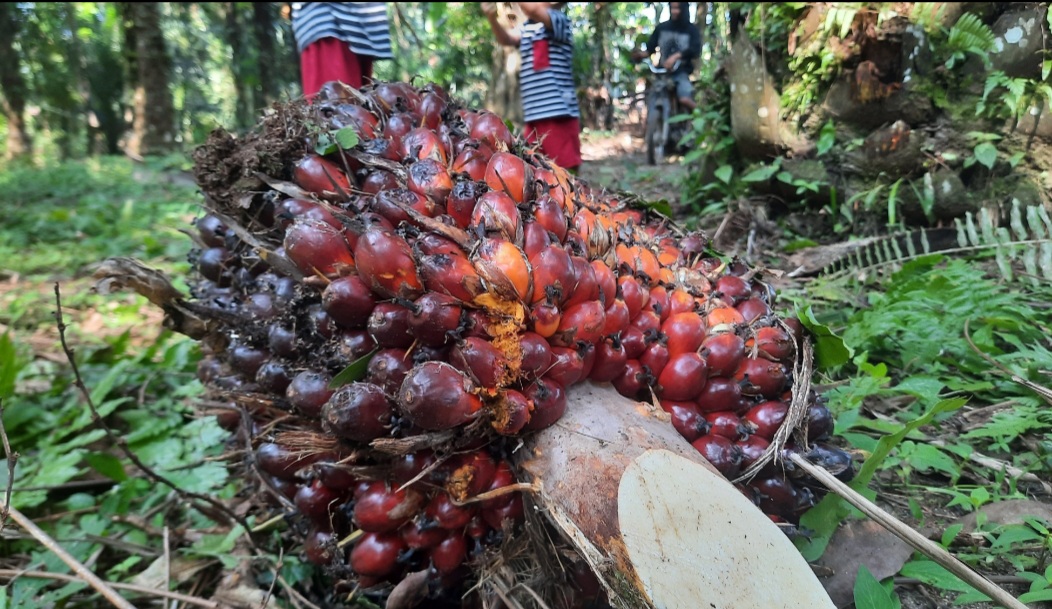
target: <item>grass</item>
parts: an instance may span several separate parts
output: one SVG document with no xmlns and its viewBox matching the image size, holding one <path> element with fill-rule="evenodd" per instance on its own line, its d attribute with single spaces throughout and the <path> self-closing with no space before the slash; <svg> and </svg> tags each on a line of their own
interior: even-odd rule
<svg viewBox="0 0 1052 609">
<path fill-rule="evenodd" d="M 198 580 L 204 590 L 233 568 L 258 575 L 247 585 L 267 587 L 278 569 L 288 583 L 306 582 L 315 575 L 290 549 L 279 563 L 275 554 L 245 550 L 239 528 L 222 526 L 176 493 L 143 474 L 93 422 L 60 346 L 54 316 L 56 282 L 61 289 L 67 331 L 85 382 L 101 414 L 145 464 L 175 481 L 182 488 L 221 498 L 233 498 L 241 488 L 219 462 L 226 435 L 211 418 L 196 417 L 192 402 L 204 391 L 194 375 L 199 355 L 196 343 L 161 329 L 161 315 L 139 295 L 93 293 L 91 271 L 106 256 L 133 256 L 177 279 L 188 272 L 189 237 L 181 233 L 198 212 L 196 189 L 165 180 L 159 170 L 172 164 L 141 165 L 122 158 L 100 158 L 35 168 L 13 168 L 0 175 L 0 341 L 0 391 L 5 429 L 19 457 L 12 502 L 105 579 L 125 583 L 159 568 L 166 526 L 173 562 L 204 565 Z M 1025 600 L 1044 600 L 1052 589 L 1052 538 L 1047 523 L 1035 520 L 1018 523 L 981 522 L 977 533 L 958 535 L 957 518 L 1009 499 L 1049 498 L 1021 473 L 1048 480 L 1052 469 L 1052 420 L 1045 399 L 1010 376 L 1048 388 L 1052 369 L 1052 288 L 1006 281 L 978 260 L 931 257 L 913 262 L 879 283 L 862 286 L 818 280 L 782 295 L 784 302 L 813 306 L 815 321 L 835 335 L 825 348 L 841 346 L 844 356 L 818 374 L 836 418 L 836 439 L 867 457 L 855 485 L 915 524 L 935 527 L 943 544 L 984 573 L 1010 574 L 1025 582 Z M 23 577 L 0 587 L 0 607 L 97 607 L 97 600 L 83 584 L 56 585 L 46 580 Z M 828 498 L 806 516 L 801 550 L 811 559 L 821 554 L 836 527 L 858 516 L 844 505 Z M 0 541 L 0 567 L 70 572 L 34 540 L 10 535 Z M 918 556 L 900 570 L 965 603 L 979 600 L 971 591 Z M 858 609 L 893 609 L 898 599 L 885 585 L 881 594 L 867 594 Z M 270 548 L 279 548 L 279 534 L 272 534 Z M 0 484 L 6 485 L 7 468 L 0 468 Z"/>
</svg>

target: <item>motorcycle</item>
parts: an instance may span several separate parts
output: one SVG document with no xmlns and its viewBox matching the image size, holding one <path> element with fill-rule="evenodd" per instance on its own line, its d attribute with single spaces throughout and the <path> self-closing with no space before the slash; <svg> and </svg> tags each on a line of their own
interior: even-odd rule
<svg viewBox="0 0 1052 609">
<path fill-rule="evenodd" d="M 642 61 L 647 66 L 652 74 L 646 97 L 646 119 L 644 137 L 646 145 L 647 162 L 653 166 L 664 162 L 666 154 L 673 152 L 682 152 L 679 143 L 685 134 L 689 125 L 689 121 L 671 121 L 672 117 L 685 112 L 678 100 L 675 82 L 671 75 L 681 65 L 677 61 L 670 70 L 654 64 L 649 58 Z"/>
</svg>

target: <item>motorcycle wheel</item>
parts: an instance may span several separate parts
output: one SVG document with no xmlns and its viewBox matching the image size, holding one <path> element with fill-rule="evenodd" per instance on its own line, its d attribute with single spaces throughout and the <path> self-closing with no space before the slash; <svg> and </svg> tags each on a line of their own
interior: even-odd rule
<svg viewBox="0 0 1052 609">
<path fill-rule="evenodd" d="M 647 154 L 647 162 L 651 165 L 658 165 L 664 161 L 665 153 L 665 133 L 663 124 L 665 119 L 663 113 L 664 109 L 660 106 L 655 106 L 648 111 L 645 133 L 646 148 Z"/>
</svg>

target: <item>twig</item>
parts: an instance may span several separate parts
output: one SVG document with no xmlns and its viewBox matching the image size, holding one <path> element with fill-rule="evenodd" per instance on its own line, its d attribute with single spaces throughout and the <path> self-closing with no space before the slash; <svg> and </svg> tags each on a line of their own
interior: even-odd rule
<svg viewBox="0 0 1052 609">
<path fill-rule="evenodd" d="M 76 387 L 81 391 L 91 411 L 92 419 L 131 461 L 145 473 L 153 479 L 167 486 L 183 497 L 188 497 L 205 502 L 228 516 L 233 521 L 241 525 L 246 532 L 250 531 L 251 527 L 243 517 L 237 515 L 226 506 L 214 499 L 203 494 L 184 490 L 168 479 L 150 468 L 129 448 L 125 439 L 119 436 L 108 426 L 100 415 L 83 380 L 76 363 L 72 349 L 68 346 L 65 335 L 66 326 L 62 319 L 62 309 L 59 283 L 55 283 L 56 308 L 55 314 L 61 345 L 74 374 Z M 249 534 L 249 543 L 254 543 Z"/>
<path fill-rule="evenodd" d="M 832 491 L 904 541 L 909 545 L 992 599 L 995 603 L 1007 609 L 1028 609 L 1025 605 L 984 576 L 975 571 L 941 547 L 861 495 L 828 472 L 814 465 L 798 454 L 790 454 L 789 459 Z"/>
<path fill-rule="evenodd" d="M 109 586 L 115 589 L 122 590 L 171 599 L 210 609 L 219 609 L 220 605 L 218 603 L 201 598 L 139 585 L 119 583 L 108 583 Z M 21 576 L 70 582 L 79 582 L 83 579 L 71 575 L 39 571 L 27 571 L 12 569 L 0 569 L 0 578 L 14 579 Z"/>
<path fill-rule="evenodd" d="M 997 368 L 1012 380 L 1030 389 L 1039 395 L 1052 406 L 1052 389 L 1047 388 L 1032 382 L 1017 375 L 989 355 L 982 351 L 971 339 L 969 327 L 970 319 L 966 319 L 964 326 L 964 335 L 967 341 L 974 351 L 989 363 Z"/>
<path fill-rule="evenodd" d="M 12 452 L 8 437 L 3 422 L 3 400 L 0 398 L 0 439 L 2 442 L 8 466 L 8 478 L 5 496 L 4 504 L 0 512 L 0 532 L 4 529 L 9 513 L 13 491 L 13 483 L 15 475 L 15 468 L 18 457 L 18 454 Z"/>
<path fill-rule="evenodd" d="M 19 526 L 29 533 L 46 548 L 57 556 L 79 576 L 77 579 L 83 580 L 108 600 L 111 604 L 121 609 L 136 609 L 132 604 L 118 594 L 112 587 L 102 580 L 83 564 L 71 555 L 46 533 L 14 507 L 9 507 L 9 515 Z"/>
<path fill-rule="evenodd" d="M 1040 485 L 1047 493 L 1052 493 L 1052 485 L 1042 480 L 1037 476 L 1031 472 L 1027 472 L 1006 462 L 975 451 L 968 453 L 967 459 L 981 466 L 996 471 L 1002 471 L 1015 478 Z M 940 440 L 931 440 L 930 445 L 938 447 L 945 447 L 947 442 Z"/>
<path fill-rule="evenodd" d="M 171 563 L 170 554 L 169 533 L 169 529 L 166 524 L 163 529 L 164 570 L 164 578 L 165 590 L 171 590 Z M 162 602 L 162 609 L 167 609 L 167 601 Z"/>
</svg>

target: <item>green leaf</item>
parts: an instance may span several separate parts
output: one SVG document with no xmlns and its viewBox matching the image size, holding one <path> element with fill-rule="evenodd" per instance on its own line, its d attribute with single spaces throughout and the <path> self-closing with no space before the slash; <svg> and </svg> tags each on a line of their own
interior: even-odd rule
<svg viewBox="0 0 1052 609">
<path fill-rule="evenodd" d="M 1027 604 L 1041 602 L 1052 601 L 1052 588 L 1045 588 L 1040 590 L 1025 593 L 1019 596 L 1018 600 L 1023 603 Z"/>
<path fill-rule="evenodd" d="M 938 564 L 930 560 L 913 560 L 906 563 L 900 571 L 900 575 L 917 579 L 943 590 L 962 592 L 977 592 L 974 588 Z"/>
<path fill-rule="evenodd" d="M 984 142 L 977 145 L 974 150 L 975 157 L 978 162 L 989 169 L 992 169 L 996 161 L 998 154 L 997 148 L 991 143 L 987 142 Z"/>
<path fill-rule="evenodd" d="M 15 382 L 19 370 L 24 366 L 24 362 L 19 360 L 13 342 L 6 332 L 0 338 L 0 399 L 11 397 L 14 393 Z"/>
<path fill-rule="evenodd" d="M 120 482 L 127 479 L 127 475 L 120 460 L 114 456 L 106 453 L 90 453 L 85 456 L 85 459 L 91 467 L 101 474 L 115 481 Z"/>
<path fill-rule="evenodd" d="M 641 205 L 647 209 L 651 209 L 667 217 L 672 217 L 673 213 L 674 213 L 671 204 L 665 199 L 661 199 L 654 201 L 644 201 Z"/>
<path fill-rule="evenodd" d="M 769 180 L 771 176 L 778 172 L 780 163 L 774 163 L 774 164 L 762 166 L 749 172 L 741 178 L 743 182 L 749 183 L 762 182 Z"/>
<path fill-rule="evenodd" d="M 362 379 L 366 375 L 369 362 L 378 349 L 377 348 L 353 362 L 333 378 L 329 385 L 329 389 L 335 389 Z"/>
<path fill-rule="evenodd" d="M 838 336 L 828 327 L 818 322 L 810 305 L 803 309 L 797 307 L 796 312 L 801 322 L 810 332 L 813 336 L 815 341 L 815 352 L 817 368 L 821 370 L 827 370 L 842 365 L 851 359 L 854 354 L 853 350 Z"/>
<path fill-rule="evenodd" d="M 351 149 L 359 143 L 359 137 L 354 128 L 350 126 L 345 126 L 337 131 L 335 135 L 335 140 L 341 149 Z"/>
<path fill-rule="evenodd" d="M 318 139 L 314 149 L 316 153 L 323 156 L 331 154 L 338 150 L 337 144 L 330 133 L 322 133 L 318 135 Z"/>
<path fill-rule="evenodd" d="M 872 574 L 865 565 L 860 564 L 854 587 L 854 599 L 856 609 L 897 609 L 898 603 L 893 593 L 889 593 Z"/>
<path fill-rule="evenodd" d="M 836 129 L 832 120 L 828 120 L 823 126 L 820 132 L 819 138 L 816 144 L 816 150 L 817 156 L 821 156 L 829 152 L 835 144 Z"/>
<path fill-rule="evenodd" d="M 714 175 L 724 183 L 729 183 L 732 177 L 734 172 L 733 168 L 729 165 L 723 165 L 715 170 Z"/>
</svg>

